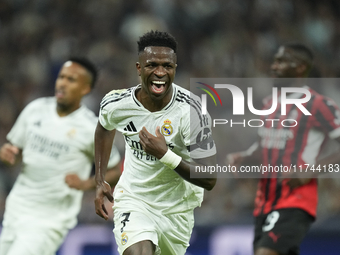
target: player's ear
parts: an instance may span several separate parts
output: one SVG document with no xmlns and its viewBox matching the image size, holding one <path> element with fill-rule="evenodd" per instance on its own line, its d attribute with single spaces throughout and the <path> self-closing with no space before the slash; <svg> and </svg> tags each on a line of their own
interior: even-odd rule
<svg viewBox="0 0 340 255">
<path fill-rule="evenodd" d="M 136 65 L 138 76 L 141 76 L 141 66 L 139 62 L 136 62 Z"/>
<path fill-rule="evenodd" d="M 91 89 L 91 84 L 85 84 L 82 89 L 82 95 L 84 96 L 90 93 Z"/>
</svg>

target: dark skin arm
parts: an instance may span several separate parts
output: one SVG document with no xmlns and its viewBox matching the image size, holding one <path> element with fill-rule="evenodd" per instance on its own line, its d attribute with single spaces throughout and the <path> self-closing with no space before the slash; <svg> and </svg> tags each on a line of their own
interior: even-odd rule
<svg viewBox="0 0 340 255">
<path fill-rule="evenodd" d="M 108 219 L 108 213 L 105 207 L 104 202 L 105 197 L 111 202 L 113 202 L 113 198 L 111 192 L 111 186 L 105 181 L 105 177 L 107 170 L 107 166 L 110 156 L 112 145 L 114 138 L 115 134 L 115 130 L 110 131 L 105 129 L 102 125 L 98 122 L 95 133 L 95 177 L 96 187 L 95 210 L 98 215 L 106 220 Z"/>
<path fill-rule="evenodd" d="M 319 165 L 335 164 L 339 164 L 340 162 L 340 151 L 336 151 L 336 152 L 325 158 L 321 159 L 317 161 L 316 165 L 317 165 L 321 164 Z M 340 142 L 340 137 L 339 137 L 334 140 L 338 142 L 339 144 Z"/>
<path fill-rule="evenodd" d="M 216 165 L 216 160 L 214 156 L 201 159 L 195 160 L 195 163 L 191 162 L 187 162 L 182 159 L 179 165 L 174 169 L 182 178 L 191 183 L 203 188 L 207 190 L 211 190 L 215 186 L 216 182 L 216 177 L 210 178 L 190 178 L 190 169 L 192 169 L 196 166 L 201 165 Z M 160 133 L 160 129 L 158 126 L 156 129 L 156 137 L 148 132 L 144 126 L 139 133 L 140 142 L 143 147 L 143 150 L 147 153 L 154 156 L 159 159 L 162 158 L 168 149 L 164 136 Z"/>
<path fill-rule="evenodd" d="M 68 185 L 70 188 L 74 188 L 74 189 L 86 191 L 87 190 L 91 190 L 96 188 L 96 184 L 95 177 L 93 176 L 85 180 L 80 179 L 78 175 L 73 173 L 72 173 L 65 175 L 65 181 Z M 121 163 L 118 163 L 117 165 L 111 168 L 107 169 L 107 172 L 105 177 L 105 181 L 111 185 L 109 186 L 115 186 L 119 179 L 121 174 Z"/>
<path fill-rule="evenodd" d="M 340 164 L 340 151 L 336 151 L 336 152 L 325 158 L 318 160 L 317 161 L 315 165 L 316 166 L 320 165 L 322 166 L 332 164 Z M 311 178 L 290 178 L 287 183 L 291 188 L 295 188 L 303 185 L 308 183 L 313 179 Z M 340 137 L 339 137 L 335 139 L 339 144 L 340 142 Z M 305 176 L 308 177 L 310 176 Z"/>
<path fill-rule="evenodd" d="M 226 163 L 231 165 L 234 166 L 239 167 L 243 164 L 248 164 L 259 165 L 261 162 L 261 149 L 259 145 L 259 141 L 258 143 L 253 144 L 248 150 L 239 152 L 231 153 L 226 156 Z"/>
</svg>

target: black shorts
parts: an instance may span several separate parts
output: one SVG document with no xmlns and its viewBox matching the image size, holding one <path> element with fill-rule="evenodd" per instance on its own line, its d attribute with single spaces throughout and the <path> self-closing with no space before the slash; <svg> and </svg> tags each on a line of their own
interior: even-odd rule
<svg viewBox="0 0 340 255">
<path fill-rule="evenodd" d="M 253 245 L 254 251 L 259 247 L 268 248 L 277 251 L 281 255 L 299 255 L 299 248 L 300 244 L 310 228 L 310 227 L 314 220 L 314 218 L 306 212 L 300 209 L 294 208 L 290 208 L 288 209 L 280 209 L 272 211 L 268 214 L 259 216 L 255 218 L 255 232 Z"/>
</svg>

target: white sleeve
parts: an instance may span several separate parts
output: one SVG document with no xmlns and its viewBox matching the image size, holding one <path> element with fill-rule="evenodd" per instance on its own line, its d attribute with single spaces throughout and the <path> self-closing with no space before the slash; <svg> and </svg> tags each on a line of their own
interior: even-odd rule
<svg viewBox="0 0 340 255">
<path fill-rule="evenodd" d="M 22 149 L 23 149 L 24 146 L 26 141 L 26 133 L 27 123 L 28 119 L 33 115 L 34 108 L 35 110 L 37 99 L 26 106 L 20 114 L 9 133 L 8 133 L 6 137 L 9 142 L 18 147 Z"/>
<path fill-rule="evenodd" d="M 116 109 L 120 102 L 122 96 L 124 96 L 123 93 L 127 90 L 125 89 L 121 90 L 114 90 L 106 94 L 103 98 L 100 104 L 99 121 L 102 126 L 107 130 L 111 130 L 115 129 L 117 125 L 114 118 L 116 114 L 114 114 Z"/>
<path fill-rule="evenodd" d="M 105 108 L 101 108 L 99 114 L 99 121 L 102 126 L 107 130 L 112 130 L 116 127 L 112 120 L 110 112 Z"/>
<path fill-rule="evenodd" d="M 183 132 L 184 142 L 188 149 L 190 153 L 190 157 L 194 159 L 205 158 L 216 154 L 216 148 L 215 143 L 213 139 L 211 127 L 211 118 L 209 114 L 203 115 L 202 116 L 201 111 L 200 102 L 192 99 L 190 106 L 190 110 L 188 114 L 183 120 L 184 124 Z"/>
</svg>

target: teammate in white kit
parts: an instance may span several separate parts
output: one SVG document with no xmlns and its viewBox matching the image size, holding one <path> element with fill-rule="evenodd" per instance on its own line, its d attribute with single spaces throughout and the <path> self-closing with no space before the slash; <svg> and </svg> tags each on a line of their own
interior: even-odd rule
<svg viewBox="0 0 340 255">
<path fill-rule="evenodd" d="M 103 206 L 105 196 L 111 201 L 110 187 L 104 181 L 106 170 L 106 163 L 109 157 L 107 150 L 111 145 L 116 129 L 125 136 L 126 147 L 124 171 L 115 189 L 114 196 L 114 233 L 120 255 L 150 255 L 154 254 L 175 255 L 183 255 L 188 247 L 194 222 L 193 215 L 193 209 L 201 204 L 203 196 L 203 188 L 211 190 L 216 182 L 216 178 L 190 178 L 190 168 L 197 164 L 216 165 L 215 160 L 216 148 L 211 135 L 211 120 L 209 115 L 201 115 L 201 108 L 199 98 L 191 96 L 189 91 L 173 83 L 176 67 L 176 51 L 177 43 L 173 37 L 165 32 L 152 31 L 142 36 L 138 42 L 139 52 L 139 61 L 136 65 L 142 83 L 132 88 L 112 91 L 103 98 L 95 138 L 96 177 L 97 184 L 96 213 L 107 220 L 108 215 Z M 196 125 L 190 125 L 190 119 L 197 119 Z"/>
<path fill-rule="evenodd" d="M 73 58 L 63 64 L 55 84 L 55 97 L 37 99 L 29 104 L 21 113 L 7 137 L 9 142 L 2 146 L 0 152 L 0 158 L 3 162 L 13 165 L 18 157 L 22 154 L 22 169 L 7 199 L 2 232 L 0 238 L 0 255 L 50 255 L 55 254 L 69 230 L 77 224 L 77 216 L 80 210 L 83 191 L 95 187 L 94 177 L 89 179 L 94 159 L 94 133 L 98 119 L 93 112 L 80 103 L 82 98 L 92 90 L 96 80 L 97 72 L 93 64 L 84 58 Z M 119 164 L 120 160 L 119 152 L 113 147 L 108 166 L 110 170 L 106 180 L 114 184 L 118 181 L 120 174 Z"/>
</svg>

